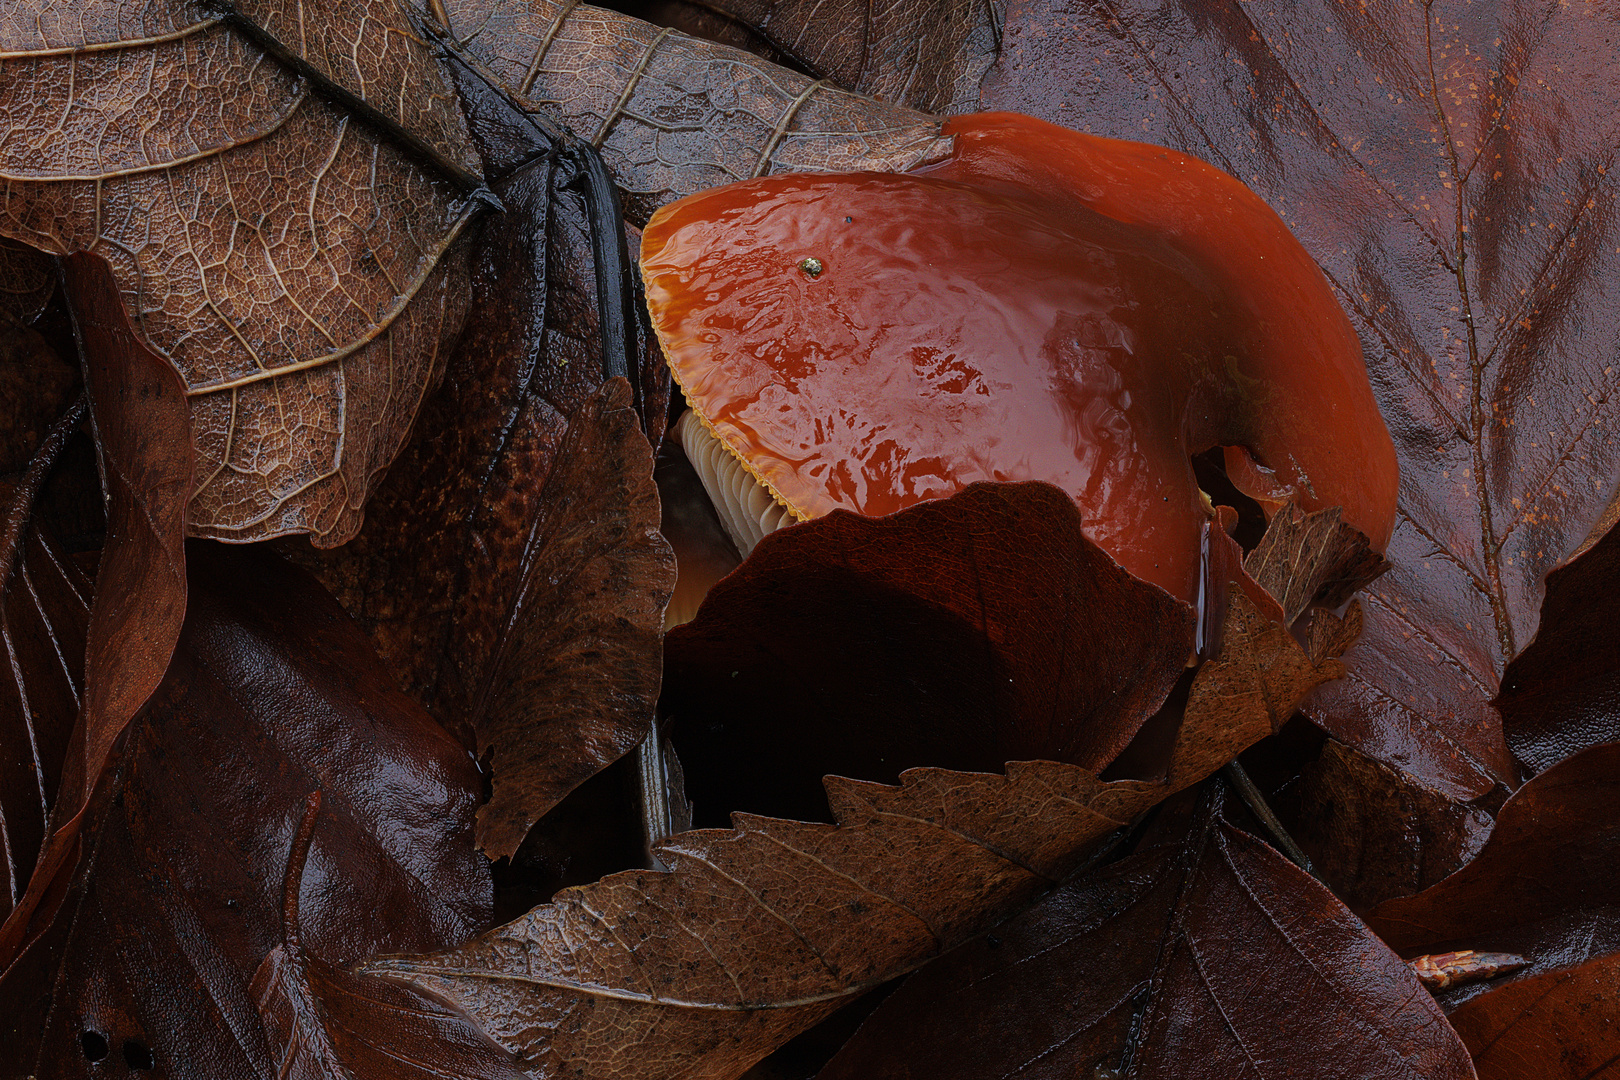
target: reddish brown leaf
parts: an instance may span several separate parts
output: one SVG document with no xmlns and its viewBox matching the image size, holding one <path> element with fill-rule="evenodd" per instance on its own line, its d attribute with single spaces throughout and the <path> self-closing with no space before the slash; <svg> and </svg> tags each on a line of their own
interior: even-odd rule
<svg viewBox="0 0 1620 1080">
<path fill-rule="evenodd" d="M 82 402 L 54 424 L 41 443 L 30 466 L 15 485 L 0 481 L 5 497 L 0 517 L 0 640 L 5 662 L 0 668 L 0 745 L 9 751 L 0 756 L 0 862 L 5 888 L 0 895 L 0 923 L 21 899 L 46 836 L 52 806 L 57 796 L 62 763 L 79 709 L 92 586 L 84 574 L 38 526 L 31 515 L 37 494 L 54 462 L 84 415 Z"/>
<path fill-rule="evenodd" d="M 673 630 L 666 641 L 666 707 L 692 798 L 709 824 L 736 810 L 794 818 L 825 819 L 821 778 L 828 774 L 891 782 L 912 766 L 997 772 L 1007 760 L 1060 760 L 1096 772 L 1112 761 L 1165 699 L 1193 650 L 1195 612 L 1167 594 L 1137 582 L 1085 537 L 1074 499 L 1049 484 L 971 486 L 957 498 L 926 503 L 887 518 L 871 519 L 843 511 L 767 536 L 748 560 L 710 593 L 694 622 Z"/>
<path fill-rule="evenodd" d="M 708 187 L 773 172 L 863 169 L 904 170 L 941 154 L 938 122 L 925 114 L 846 93 L 728 47 L 692 39 L 613 12 L 564 0 L 452 0 L 444 4 L 451 34 L 475 60 L 489 69 L 506 92 L 528 108 L 553 110 L 575 132 L 599 147 L 625 198 L 625 214 L 639 225 L 661 204 Z"/>
<path fill-rule="evenodd" d="M 1507 667 L 1497 706 L 1502 713 L 1506 738 L 1516 757 L 1531 770 L 1540 771 L 1590 746 L 1620 740 L 1620 637 L 1614 630 L 1620 619 L 1620 529 L 1610 529 L 1591 548 L 1547 577 L 1547 596 L 1535 640 Z"/>
<path fill-rule="evenodd" d="M 1319 873 L 1343 901 L 1359 912 L 1393 897 L 1414 894 L 1436 883 L 1472 859 L 1486 842 L 1492 827 L 1492 817 L 1482 807 L 1453 802 L 1404 774 L 1330 739 L 1275 802 L 1278 812 Z"/>
<path fill-rule="evenodd" d="M 1568 970 L 1551 972 L 1513 983 L 1475 998 L 1449 1014 L 1451 1022 L 1473 1055 L 1480 1080 L 1518 1080 L 1529 1076 L 1542 1080 L 1599 1080 L 1620 1075 L 1620 1026 L 1617 1022 L 1616 1000 L 1620 995 L 1620 954 L 1612 954 Z"/>
<path fill-rule="evenodd" d="M 1197 673 L 1161 781 L 1102 781 L 1077 765 L 1014 761 L 1004 775 L 923 768 L 908 770 L 897 787 L 830 776 L 825 782 L 836 826 L 736 814 L 733 829 L 681 832 L 658 850 L 670 873 L 628 872 L 560 893 L 552 902 L 456 951 L 369 964 L 368 970 L 400 977 L 458 1005 L 533 1071 L 608 1076 L 737 1075 L 775 1046 L 866 990 L 908 970 L 1009 913 L 1072 870 L 1096 840 L 1169 794 L 1196 782 L 1285 721 L 1305 692 L 1340 669 L 1328 655 L 1313 662 L 1280 624 L 1264 617 L 1240 588 L 1232 588 L 1224 651 Z M 1128 592 L 1152 588 L 1120 578 L 1117 567 L 1074 534 L 1055 564 L 1071 559 Z M 957 499 L 1004 499 L 1069 500 L 1024 485 L 972 490 Z M 904 538 L 916 516 L 962 511 L 932 503 L 872 524 Z M 773 537 L 780 548 L 817 529 L 849 527 L 824 518 Z M 893 565 L 874 542 L 850 559 Z M 1172 677 L 1184 663 L 1186 636 L 1169 663 Z M 1138 650 L 1116 639 L 1110 646 L 1129 656 Z"/>
<path fill-rule="evenodd" d="M 1620 859 L 1620 743 L 1585 750 L 1531 779 L 1503 805 L 1491 837 L 1475 859 L 1448 878 L 1414 896 L 1383 902 L 1368 915 L 1369 924 L 1396 949 L 1408 954 L 1468 949 L 1517 953 L 1531 962 L 1529 968 L 1506 985 L 1517 985 L 1546 972 L 1571 969 L 1591 959 L 1619 951 L 1620 891 L 1614 869 Z M 1465 986 L 1444 993 L 1441 1000 L 1451 1008 L 1481 995 L 1503 992 L 1490 984 Z"/>
<path fill-rule="evenodd" d="M 909 979 L 885 1001 L 820 1074 L 817 1080 L 866 1080 L 925 1076 L 939 1080 L 1129 1076 L 1222 1080 L 1247 1075 L 1293 1075 L 1368 1080 L 1387 1077 L 1473 1078 L 1468 1055 L 1412 972 L 1323 887 L 1268 847 L 1206 808 L 1189 822 L 1167 805 L 1165 818 L 1182 817 L 1178 829 L 1156 822 L 1147 848 L 1112 866 L 1067 884 L 994 931 L 964 944 Z"/>
<path fill-rule="evenodd" d="M 1544 576 L 1580 544 L 1610 501 L 1620 463 L 1620 398 L 1612 393 L 1620 270 L 1620 214 L 1613 213 L 1618 85 L 1615 14 L 1549 3 L 1385 6 L 1324 3 L 1096 3 L 1089 0 L 1016 0 L 1008 7 L 1003 52 L 984 84 L 982 107 L 1015 109 L 1091 132 L 1152 141 L 1197 154 L 1244 180 L 1276 209 L 1322 266 L 1361 334 L 1376 390 L 1402 460 L 1401 514 L 1388 555 L 1395 568 L 1366 594 L 1368 632 L 1349 658 L 1350 678 L 1316 698 L 1310 713 L 1337 737 L 1455 799 L 1468 799 L 1515 777 L 1491 702 L 1506 665 L 1536 633 Z"/>
<path fill-rule="evenodd" d="M 473 327 L 453 354 L 445 382 L 425 407 L 415 437 L 372 503 L 362 536 L 313 564 L 346 606 L 368 627 L 411 691 L 481 754 L 493 752 L 494 798 L 481 816 L 480 843 L 492 856 L 513 854 L 529 825 L 580 783 L 642 740 L 650 726 L 661 664 L 660 629 L 674 571 L 669 549 L 657 535 L 658 507 L 644 422 L 661 432 L 669 384 L 650 334 L 633 342 L 641 362 L 636 373 L 645 412 L 636 414 L 625 381 L 604 382 L 604 351 L 589 214 L 543 134 L 477 83 L 465 85 L 478 136 L 506 211 L 489 219 L 474 267 Z"/>
<path fill-rule="evenodd" d="M 80 706 L 51 800 L 49 840 L 41 852 L 27 890 L 0 929 L 0 967 L 4 967 L 54 915 L 51 903 L 76 854 L 81 816 L 120 735 L 162 680 L 180 631 L 187 605 L 184 542 L 194 472 L 190 415 L 183 385 L 171 367 L 139 341 L 125 315 L 107 264 L 95 256 L 79 255 L 63 260 L 63 280 L 71 300 L 106 503 L 107 531 L 88 620 Z"/>
<path fill-rule="evenodd" d="M 455 1077 L 459 1080 L 517 1080 L 521 1076 L 504 1053 L 457 1014 L 397 983 L 355 975 L 310 954 L 303 946 L 299 898 L 322 799 L 319 788 L 308 798 L 304 815 L 289 852 L 282 899 L 282 941 L 264 958 L 249 989 L 262 1017 L 280 1078 L 297 1080 L 367 1080 L 371 1078 Z"/>
<path fill-rule="evenodd" d="M 365 496 L 404 441 L 418 405 L 442 366 L 440 351 L 459 330 L 465 307 L 464 255 L 454 245 L 474 209 L 458 188 L 374 125 L 338 106 L 320 87 L 279 64 L 214 10 L 190 0 L 162 0 L 137 7 L 98 1 L 64 18 L 50 0 L 24 0 L 0 13 L 0 51 L 8 73 L 0 93 L 0 234 L 50 253 L 93 252 L 112 263 L 124 306 L 143 341 L 181 373 L 190 396 L 199 462 L 192 531 L 240 540 L 309 531 L 323 544 L 340 544 L 358 528 Z M 311 43 L 345 59 L 361 93 L 386 92 L 374 112 L 459 125 L 457 112 L 422 88 L 441 78 L 396 4 L 312 8 Z M 252 4 L 274 26 L 293 21 L 306 5 Z M 340 65 L 311 64 L 342 80 Z"/>
<path fill-rule="evenodd" d="M 166 680 L 121 743 L 117 763 L 86 814 L 82 858 L 53 920 L 0 978 L 0 1036 L 11 1063 L 41 1077 L 98 1076 L 97 1052 L 131 1063 L 146 1054 L 160 1074 L 175 1078 L 273 1075 L 279 1049 L 268 1039 L 248 991 L 255 972 L 283 938 L 283 885 L 289 850 L 312 791 L 323 792 L 299 906 L 303 948 L 326 965 L 347 965 L 381 950 L 443 947 L 485 926 L 491 901 L 487 865 L 470 843 L 481 778 L 463 749 L 393 685 L 364 636 L 309 577 L 261 553 L 203 543 L 190 547 L 190 612 Z"/>
</svg>

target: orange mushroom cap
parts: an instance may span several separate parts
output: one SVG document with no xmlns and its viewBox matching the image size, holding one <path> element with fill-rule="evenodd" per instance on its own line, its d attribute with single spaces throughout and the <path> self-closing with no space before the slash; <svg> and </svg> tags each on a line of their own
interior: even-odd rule
<svg viewBox="0 0 1620 1080">
<path fill-rule="evenodd" d="M 955 148 L 948 160 L 911 174 L 780 175 L 711 189 L 662 208 L 644 230 L 642 265 L 655 326 L 676 378 L 697 418 L 793 514 L 807 519 L 841 507 L 869 515 L 887 514 L 983 480 L 1045 480 L 1067 490 L 1082 508 L 1090 536 L 1133 574 L 1191 602 L 1198 589 L 1200 535 L 1210 515 L 1189 458 L 1226 445 L 1234 483 L 1267 504 L 1288 493 L 1308 510 L 1335 506 L 1382 551 L 1393 525 L 1398 475 L 1394 449 L 1368 384 L 1358 340 L 1319 269 L 1274 212 L 1238 180 L 1200 161 L 1162 148 L 1089 136 L 1014 114 L 979 114 L 945 122 Z"/>
</svg>

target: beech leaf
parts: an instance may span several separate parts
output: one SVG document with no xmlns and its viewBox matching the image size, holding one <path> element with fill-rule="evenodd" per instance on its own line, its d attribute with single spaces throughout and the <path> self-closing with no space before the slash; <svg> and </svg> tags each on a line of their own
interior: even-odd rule
<svg viewBox="0 0 1620 1080">
<path fill-rule="evenodd" d="M 1193 816 L 1167 804 L 1135 855 L 1064 885 L 994 931 L 964 944 L 901 984 L 819 1074 L 817 1080 L 870 1080 L 922 1076 L 948 1080 L 1122 1075 L 1217 1080 L 1246 1075 L 1301 1075 L 1348 1080 L 1473 1078 L 1468 1055 L 1414 974 L 1327 890 L 1272 849 L 1226 821 L 1216 796 Z"/>
<path fill-rule="evenodd" d="M 1260 2 L 1093 3 L 1088 0 L 1015 0 L 1007 8 L 1002 52 L 983 85 L 980 107 L 1018 110 L 1096 134 L 1145 140 L 1195 154 L 1243 180 L 1271 205 L 1320 264 L 1361 335 L 1374 388 L 1396 444 L 1403 475 L 1399 514 L 1388 556 L 1394 568 L 1364 594 L 1368 630 L 1347 659 L 1349 676 L 1315 696 L 1308 713 L 1338 738 L 1458 801 L 1517 780 L 1492 702 L 1506 666 L 1536 634 L 1545 577 L 1581 544 L 1610 503 L 1620 471 L 1620 397 L 1613 393 L 1613 359 L 1620 344 L 1620 217 L 1613 215 L 1620 59 L 1604 42 L 1620 31 L 1615 13 L 1550 3 L 1391 6 Z"/>
</svg>

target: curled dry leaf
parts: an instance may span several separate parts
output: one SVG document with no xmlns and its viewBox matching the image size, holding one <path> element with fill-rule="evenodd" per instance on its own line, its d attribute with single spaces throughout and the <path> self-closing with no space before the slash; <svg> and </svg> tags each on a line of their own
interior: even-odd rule
<svg viewBox="0 0 1620 1080">
<path fill-rule="evenodd" d="M 641 741 L 650 727 L 662 662 L 659 630 L 675 571 L 667 545 L 660 539 L 651 450 L 641 428 L 661 432 L 669 381 L 650 334 L 631 336 L 644 411 L 638 417 L 624 379 L 603 383 L 604 358 L 590 213 L 553 141 L 469 74 L 461 86 L 503 210 L 488 217 L 473 265 L 472 327 L 452 354 L 444 382 L 424 407 L 415 436 L 368 508 L 368 526 L 354 542 L 312 561 L 312 566 L 374 637 L 409 689 L 470 745 L 493 755 L 493 800 L 481 813 L 479 845 L 492 856 L 512 855 L 528 826 L 577 785 Z"/>
<path fill-rule="evenodd" d="M 198 468 L 190 522 L 193 533 L 243 540 L 307 531 L 321 544 L 339 544 L 357 530 L 364 498 L 405 438 L 419 403 L 443 363 L 439 352 L 459 330 L 465 306 L 465 268 L 455 243 L 473 208 L 440 167 L 338 106 L 312 79 L 278 63 L 236 23 L 191 0 L 168 0 L 136 7 L 100 0 L 64 18 L 45 0 L 25 0 L 0 15 L 0 52 L 7 74 L 0 96 L 0 234 L 50 253 L 92 252 L 112 263 L 126 310 L 144 341 L 182 374 L 191 404 Z M 455 112 L 427 107 L 449 95 L 424 48 L 406 46 L 402 8 L 379 0 L 323 19 L 322 41 L 354 43 L 349 63 L 362 93 L 385 87 L 392 95 L 382 109 L 458 122 Z M 252 4 L 272 28 L 284 25 L 286 5 Z"/>
<path fill-rule="evenodd" d="M 444 4 L 450 34 L 519 104 L 555 110 L 572 130 L 598 147 L 624 195 L 626 215 L 640 226 L 662 204 L 709 187 L 774 172 L 867 169 L 899 171 L 943 154 L 938 121 L 923 113 L 873 101 L 773 65 L 739 50 L 698 40 L 617 13 L 564 0 L 451 0 Z"/>
<path fill-rule="evenodd" d="M 1016 109 L 1093 133 L 1143 139 L 1196 154 L 1244 180 L 1278 211 L 1327 274 L 1362 338 L 1373 382 L 1400 456 L 1403 481 L 1400 514 L 1388 555 L 1395 567 L 1366 594 L 1367 632 L 1347 660 L 1350 677 L 1318 695 L 1309 712 L 1337 738 L 1461 801 L 1517 778 L 1492 707 L 1505 666 L 1535 635 L 1545 576 L 1584 540 L 1611 498 L 1620 469 L 1620 397 L 1612 392 L 1620 306 L 1620 216 L 1612 213 L 1620 130 L 1620 56 L 1606 44 L 1617 32 L 1616 13 L 1554 4 L 1389 7 L 1307 3 L 1096 3 L 1085 0 L 1014 0 L 1007 9 L 1002 53 L 983 85 L 981 107 Z"/>
<path fill-rule="evenodd" d="M 1473 1078 L 1467 1053 L 1411 971 L 1326 889 L 1273 850 L 1227 822 L 1213 796 L 1194 814 L 1184 798 L 1164 807 L 1136 854 L 1065 884 L 1020 915 L 956 949 L 900 985 L 818 1075 L 817 1080 L 878 1080 L 924 1076 L 945 1080 L 1122 1076 L 1214 1080 L 1249 1075 L 1294 1075 L 1351 1080 Z"/>
<path fill-rule="evenodd" d="M 834 84 L 890 102 L 933 113 L 950 114 L 976 110 L 980 82 L 996 56 L 1000 41 L 999 14 L 991 0 L 952 0 L 948 3 L 913 0 L 879 5 L 853 0 L 831 3 L 808 0 L 711 0 L 695 10 L 715 12 L 757 33 L 770 50 L 782 54 L 795 67 Z"/>
<path fill-rule="evenodd" d="M 1409 960 L 1410 966 L 1423 984 L 1431 989 L 1446 989 L 1458 984 L 1489 979 L 1523 969 L 1529 963 L 1518 954 L 1482 952 L 1471 950 L 1462 950 L 1439 954 L 1426 954 Z"/>
<path fill-rule="evenodd" d="M 256 971 L 283 938 L 284 870 L 311 791 L 323 792 L 298 908 L 304 950 L 328 965 L 343 966 L 386 949 L 448 947 L 488 924 L 491 892 L 487 864 L 472 848 L 473 817 L 482 781 L 463 748 L 400 692 L 363 635 L 311 578 L 260 552 L 195 542 L 188 551 L 191 599 L 184 632 L 164 682 L 121 742 L 117 761 L 86 813 L 81 858 L 50 921 L 0 977 L 0 1043 L 8 1048 L 7 1066 L 41 1077 L 97 1076 L 96 1053 L 148 1055 L 163 1075 L 174 1077 L 273 1076 L 283 1051 L 267 1035 L 248 990 Z"/>
<path fill-rule="evenodd" d="M 456 951 L 373 962 L 366 970 L 398 977 L 455 1003 L 539 1076 L 662 1077 L 678 1074 L 733 1075 L 859 993 L 918 965 L 1004 916 L 1072 870 L 1093 842 L 1168 795 L 1196 782 L 1284 722 L 1305 693 L 1340 670 L 1332 656 L 1309 657 L 1275 619 L 1266 618 L 1240 588 L 1233 588 L 1223 653 L 1198 672 L 1162 781 L 1102 781 L 1081 767 L 1053 762 L 1013 762 L 1003 775 L 929 768 L 907 770 L 898 787 L 830 776 L 825 782 L 834 825 L 735 815 L 733 828 L 677 834 L 658 850 L 670 873 L 628 872 L 560 893 L 554 901 Z M 1038 485 L 971 489 L 958 500 L 1040 498 Z M 1113 563 L 1081 537 L 1059 556 L 1093 568 Z M 829 517 L 786 530 L 776 543 L 814 542 L 818 530 L 842 525 Z M 938 504 L 914 508 L 872 524 L 909 536 L 909 515 L 938 512 Z M 1192 643 L 1186 630 L 1171 665 L 1179 670 Z M 930 552 L 912 546 L 911 557 L 926 561 Z M 1126 581 L 1123 588 L 1154 591 L 1140 582 Z"/>
<path fill-rule="evenodd" d="M 72 871 L 83 812 L 123 730 L 163 679 L 188 606 L 184 543 L 194 472 L 190 417 L 183 385 L 171 366 L 142 343 L 128 321 L 106 262 L 83 253 L 63 260 L 63 281 L 73 301 L 74 323 L 99 461 L 108 523 L 89 614 L 78 712 L 63 758 L 48 768 L 61 771 L 50 797 L 51 825 L 27 889 L 0 928 L 0 968 L 4 968 L 53 917 L 62 877 Z"/>
</svg>

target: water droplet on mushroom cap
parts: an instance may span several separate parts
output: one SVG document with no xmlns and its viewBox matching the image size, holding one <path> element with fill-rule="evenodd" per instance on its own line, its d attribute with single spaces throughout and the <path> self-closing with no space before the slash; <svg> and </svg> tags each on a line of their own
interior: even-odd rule
<svg viewBox="0 0 1620 1080">
<path fill-rule="evenodd" d="M 1070 491 L 1085 515 L 1088 534 L 1131 572 L 1188 601 L 1196 594 L 1200 529 L 1209 518 L 1189 458 L 1214 446 L 1242 446 L 1264 470 L 1267 500 L 1284 489 L 1308 509 L 1335 505 L 1381 549 L 1392 527 L 1397 476 L 1393 448 L 1365 378 L 1358 341 L 1320 272 L 1277 216 L 1239 182 L 1202 162 L 1156 147 L 1092 138 L 1012 114 L 985 114 L 946 123 L 957 144 L 951 159 L 918 174 L 781 175 L 705 191 L 661 209 L 644 232 L 642 263 L 655 325 L 673 371 L 701 425 L 795 517 L 815 517 L 839 507 L 883 515 L 983 480 L 1045 480 Z"/>
</svg>

